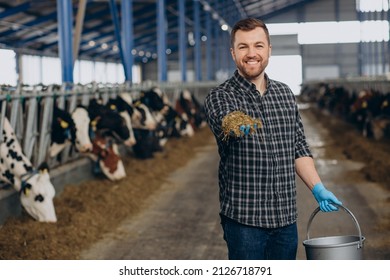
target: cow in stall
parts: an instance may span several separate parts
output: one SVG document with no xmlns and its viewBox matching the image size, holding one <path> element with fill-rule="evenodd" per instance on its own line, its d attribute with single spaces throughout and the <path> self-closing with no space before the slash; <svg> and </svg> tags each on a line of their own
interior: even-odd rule
<svg viewBox="0 0 390 280">
<path fill-rule="evenodd" d="M 371 100 L 372 96 L 372 92 L 369 90 L 361 90 L 354 101 L 351 106 L 350 112 L 350 116 L 352 123 L 354 123 L 363 134 L 364 136 L 369 137 L 370 135 L 370 130 L 367 126 L 371 117 L 372 110 L 371 109 L 372 105 Z"/>
<path fill-rule="evenodd" d="M 110 98 L 107 103 L 106 105 L 111 111 L 119 113 L 119 114 L 125 121 L 127 127 L 129 131 L 129 138 L 125 141 L 125 145 L 129 147 L 131 147 L 135 145 L 136 144 L 136 140 L 134 134 L 133 128 L 132 121 L 133 116 L 139 112 L 135 110 L 134 109 L 132 105 L 132 99 L 130 93 L 125 92 L 120 94 L 114 99 L 115 98 Z"/>
<path fill-rule="evenodd" d="M 94 161 L 94 174 L 102 173 L 109 179 L 113 181 L 119 180 L 125 178 L 126 174 L 122 160 L 119 154 L 118 143 L 123 143 L 128 146 L 131 146 L 133 142 L 130 138 L 130 132 L 126 122 L 117 111 L 112 110 L 106 105 L 102 104 L 101 100 L 92 99 L 88 107 L 88 112 L 91 119 L 91 137 L 93 146 L 92 153 L 89 153 L 90 158 Z"/>
<path fill-rule="evenodd" d="M 191 124 L 194 129 L 200 128 L 206 126 L 205 115 L 203 109 L 203 107 L 189 90 L 185 89 L 185 90 L 181 91 L 175 105 L 175 109 L 180 116 Z"/>
<path fill-rule="evenodd" d="M 162 146 L 165 144 L 169 137 L 179 137 L 186 136 L 191 137 L 194 135 L 194 131 L 190 123 L 186 120 L 182 118 L 163 96 L 160 89 L 156 88 L 153 88 L 148 91 L 142 92 L 140 97 L 140 101 L 148 107 L 151 111 L 157 121 L 159 125 L 158 130 L 159 130 L 160 140 Z"/>
<path fill-rule="evenodd" d="M 17 139 L 13 129 L 7 118 L 3 119 L 3 129 L 0 140 L 0 180 L 12 185 L 17 192 L 19 193 L 21 204 L 28 214 L 36 220 L 42 222 L 56 222 L 57 220 L 53 200 L 55 193 L 55 189 L 51 182 L 47 164 L 41 164 L 37 169 L 33 167 L 29 159 L 23 154 L 20 144 Z"/>
<path fill-rule="evenodd" d="M 49 156 L 54 157 L 60 153 L 66 146 L 73 145 L 79 153 L 86 153 L 92 151 L 92 144 L 89 135 L 89 126 L 90 120 L 87 109 L 79 104 L 71 114 L 55 105 L 53 109 L 53 115 L 51 127 L 51 144 L 49 150 Z"/>
<path fill-rule="evenodd" d="M 132 122 L 134 130 L 134 134 L 136 139 L 136 143 L 133 147 L 133 152 L 136 157 L 140 159 L 145 159 L 152 158 L 154 153 L 162 150 L 157 133 L 157 129 L 158 125 L 157 121 L 152 114 L 149 108 L 139 100 L 135 100 L 133 103 L 134 113 L 132 117 Z"/>
<path fill-rule="evenodd" d="M 383 97 L 381 93 L 378 91 L 370 89 L 366 89 L 359 92 L 359 94 L 357 98 L 352 105 L 351 110 L 351 114 L 358 126 L 364 136 L 369 138 L 374 137 L 374 134 L 372 125 L 372 121 L 376 119 L 380 113 L 380 109 Z"/>
<path fill-rule="evenodd" d="M 388 94 L 383 95 L 378 109 L 378 113 L 376 117 L 371 120 L 371 128 L 374 139 L 378 140 L 385 139 L 390 139 L 390 93 L 386 93 Z"/>
<path fill-rule="evenodd" d="M 93 142 L 93 147 L 90 157 L 95 163 L 94 170 L 96 174 L 101 172 L 109 179 L 112 181 L 116 181 L 122 179 L 126 177 L 126 173 L 123 162 L 119 154 L 118 145 L 114 143 L 112 138 L 106 137 L 97 132 L 94 137 Z"/>
<path fill-rule="evenodd" d="M 102 100 L 100 100 L 93 98 L 95 99 L 91 99 L 88 107 L 88 111 L 91 121 L 91 125 L 94 131 L 99 131 L 102 136 L 112 137 L 117 143 L 122 143 L 126 146 L 132 146 L 133 144 L 128 126 L 125 120 L 116 110 L 112 110 L 106 105 L 102 104 Z"/>
</svg>

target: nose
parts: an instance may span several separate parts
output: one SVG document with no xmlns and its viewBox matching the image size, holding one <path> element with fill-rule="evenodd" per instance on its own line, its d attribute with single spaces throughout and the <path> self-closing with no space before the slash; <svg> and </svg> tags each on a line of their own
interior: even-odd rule
<svg viewBox="0 0 390 280">
<path fill-rule="evenodd" d="M 256 53 L 256 48 L 251 46 L 249 47 L 248 48 L 247 56 L 251 57 L 256 56 L 257 52 Z"/>
<path fill-rule="evenodd" d="M 130 138 L 124 142 L 125 145 L 129 147 L 131 147 L 135 145 L 136 143 L 136 139 L 132 137 Z"/>
<path fill-rule="evenodd" d="M 88 152 L 92 151 L 92 143 L 88 143 L 83 145 L 82 146 L 80 150 L 80 152 Z"/>
</svg>

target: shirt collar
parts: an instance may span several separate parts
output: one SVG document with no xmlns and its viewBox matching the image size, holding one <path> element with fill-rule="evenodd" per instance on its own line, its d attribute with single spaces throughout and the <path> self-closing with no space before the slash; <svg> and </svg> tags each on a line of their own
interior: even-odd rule
<svg viewBox="0 0 390 280">
<path fill-rule="evenodd" d="M 235 70 L 233 77 L 232 77 L 235 82 L 244 90 L 256 91 L 257 90 L 255 85 L 251 82 L 249 81 L 239 74 L 238 70 Z M 264 76 L 266 80 L 266 92 L 269 87 L 270 85 L 270 80 L 267 74 L 265 72 Z"/>
</svg>

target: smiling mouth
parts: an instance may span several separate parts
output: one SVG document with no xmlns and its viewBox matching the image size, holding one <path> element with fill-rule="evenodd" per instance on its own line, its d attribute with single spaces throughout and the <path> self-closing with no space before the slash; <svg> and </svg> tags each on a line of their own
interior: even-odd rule
<svg viewBox="0 0 390 280">
<path fill-rule="evenodd" d="M 259 61 L 255 60 L 251 60 L 244 62 L 249 65 L 255 65 L 259 63 Z"/>
</svg>

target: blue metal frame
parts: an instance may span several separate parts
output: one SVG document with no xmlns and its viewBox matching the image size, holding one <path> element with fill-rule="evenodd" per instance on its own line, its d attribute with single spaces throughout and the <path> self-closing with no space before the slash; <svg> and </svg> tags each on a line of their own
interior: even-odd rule
<svg viewBox="0 0 390 280">
<path fill-rule="evenodd" d="M 163 81 L 167 81 L 167 64 L 166 43 L 166 37 L 167 31 L 165 27 L 167 26 L 166 20 L 165 9 L 165 0 L 157 0 L 157 40 L 158 42 L 157 46 L 158 60 L 158 81 L 162 82 Z"/>
<path fill-rule="evenodd" d="M 178 19 L 179 23 L 179 59 L 181 75 L 181 81 L 185 82 L 187 79 L 186 54 L 187 50 L 186 45 L 187 47 L 187 42 L 185 26 L 185 12 L 186 8 L 185 1 L 181 0 L 178 0 L 179 11 L 179 15 Z"/>
<path fill-rule="evenodd" d="M 195 42 L 194 53 L 195 76 L 195 80 L 198 81 L 202 80 L 201 67 L 201 49 L 200 28 L 200 15 L 199 0 L 193 0 L 194 20 L 194 38 Z"/>
<path fill-rule="evenodd" d="M 125 68 L 125 73 L 127 73 L 126 78 L 126 82 L 132 82 L 132 69 L 134 62 L 133 56 L 131 52 L 133 48 L 134 44 L 133 23 L 133 0 L 122 0 L 121 4 L 122 18 L 123 42 L 124 58 L 126 63 L 125 64 L 126 70 Z"/>
<path fill-rule="evenodd" d="M 59 55 L 61 60 L 62 76 L 62 83 L 73 83 L 73 38 L 72 25 L 73 21 L 72 10 L 72 5 L 71 0 L 57 0 L 58 24 L 59 38 L 58 42 L 59 46 Z"/>
<path fill-rule="evenodd" d="M 127 68 L 126 66 L 127 62 L 124 55 L 122 47 L 121 33 L 120 28 L 119 19 L 116 5 L 115 0 L 111 0 L 109 1 L 111 14 L 114 26 L 115 35 L 119 50 L 120 54 L 120 57 L 123 65 L 125 77 L 127 81 L 129 78 L 129 73 L 127 72 Z"/>
<path fill-rule="evenodd" d="M 206 47 L 206 64 L 207 68 L 206 70 L 207 76 L 207 80 L 213 80 L 213 69 L 212 50 L 212 45 L 213 39 L 212 32 L 211 17 L 210 13 L 207 13 L 206 16 L 206 32 L 207 36 Z"/>
</svg>

